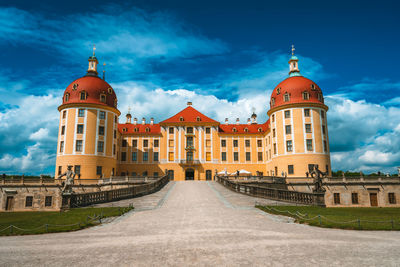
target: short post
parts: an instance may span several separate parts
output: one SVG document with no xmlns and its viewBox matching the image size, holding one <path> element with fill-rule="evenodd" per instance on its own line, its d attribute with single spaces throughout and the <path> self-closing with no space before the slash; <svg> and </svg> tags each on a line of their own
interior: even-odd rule
<svg viewBox="0 0 400 267">
<path fill-rule="evenodd" d="M 10 225 L 10 234 L 13 234 L 13 225 Z"/>
<path fill-rule="evenodd" d="M 322 224 L 321 217 L 322 216 L 318 215 L 319 224 L 321 227 Z"/>
<path fill-rule="evenodd" d="M 48 224 L 45 224 L 45 231 L 48 232 Z"/>
<path fill-rule="evenodd" d="M 358 227 L 361 228 L 361 221 L 358 217 L 357 223 L 358 221 Z"/>
</svg>

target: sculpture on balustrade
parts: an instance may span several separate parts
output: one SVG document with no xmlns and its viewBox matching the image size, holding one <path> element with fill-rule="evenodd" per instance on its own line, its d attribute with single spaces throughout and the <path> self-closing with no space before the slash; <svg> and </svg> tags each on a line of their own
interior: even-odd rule
<svg viewBox="0 0 400 267">
<path fill-rule="evenodd" d="M 313 178 L 314 186 L 313 192 L 324 192 L 326 191 L 322 184 L 322 178 L 327 176 L 328 172 L 323 172 L 319 170 L 318 165 L 315 164 L 313 167 L 312 171 L 310 173 L 311 177 Z"/>
<path fill-rule="evenodd" d="M 67 171 L 64 173 L 58 176 L 59 179 L 65 176 L 66 178 L 65 182 L 63 182 L 63 186 L 62 191 L 63 194 L 71 194 L 72 192 L 72 186 L 74 183 L 74 179 L 76 175 L 77 174 L 72 171 L 72 166 L 71 165 L 67 166 Z"/>
</svg>

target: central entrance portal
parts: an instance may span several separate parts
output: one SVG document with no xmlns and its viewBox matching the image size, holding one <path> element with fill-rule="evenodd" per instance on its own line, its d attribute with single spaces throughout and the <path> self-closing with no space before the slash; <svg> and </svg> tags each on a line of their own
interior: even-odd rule
<svg viewBox="0 0 400 267">
<path fill-rule="evenodd" d="M 188 168 L 190 169 L 186 169 L 185 174 L 185 180 L 194 180 L 194 169 Z"/>
</svg>

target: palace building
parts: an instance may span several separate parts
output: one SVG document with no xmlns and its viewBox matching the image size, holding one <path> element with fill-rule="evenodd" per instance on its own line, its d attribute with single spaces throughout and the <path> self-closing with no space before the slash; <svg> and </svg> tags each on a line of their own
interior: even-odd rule
<svg viewBox="0 0 400 267">
<path fill-rule="evenodd" d="M 74 166 L 74 172 L 80 174 L 80 179 L 106 178 L 112 176 L 160 176 L 167 173 L 175 180 L 211 180 L 214 173 L 249 173 L 253 175 L 276 176 L 287 176 L 288 180 L 298 177 L 306 177 L 313 165 L 317 164 L 320 170 L 331 173 L 327 117 L 328 108 L 325 104 L 321 89 L 315 82 L 302 76 L 299 69 L 298 62 L 293 49 L 289 63 L 290 69 L 288 77 L 276 86 L 271 95 L 267 114 L 258 117 L 254 112 L 245 124 L 241 124 L 238 119 L 233 123 L 229 123 L 227 119 L 221 123 L 196 110 L 190 101 L 181 112 L 156 124 L 153 118 L 148 121 L 144 118 L 139 120 L 128 113 L 124 122 L 118 121 L 121 113 L 118 109 L 117 95 L 112 87 L 98 75 L 97 69 L 98 61 L 94 53 L 89 59 L 89 67 L 86 75 L 72 82 L 66 89 L 59 107 L 60 117 L 56 166 L 56 177 L 67 169 L 68 164 Z"/>
</svg>

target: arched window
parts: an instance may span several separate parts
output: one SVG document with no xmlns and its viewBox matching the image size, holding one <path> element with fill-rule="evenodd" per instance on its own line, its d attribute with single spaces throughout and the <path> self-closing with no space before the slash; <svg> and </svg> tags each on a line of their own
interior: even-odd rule
<svg viewBox="0 0 400 267">
<path fill-rule="evenodd" d="M 323 100 L 322 94 L 320 93 L 318 93 L 318 100 L 322 102 Z"/>
<path fill-rule="evenodd" d="M 199 117 L 196 118 L 197 121 L 201 121 L 201 118 Z"/>
<path fill-rule="evenodd" d="M 290 97 L 289 93 L 285 93 L 284 96 L 284 101 L 286 102 L 290 101 Z"/>
<path fill-rule="evenodd" d="M 86 100 L 87 96 L 87 93 L 85 91 L 81 91 L 83 92 L 80 92 L 80 100 Z"/>
<path fill-rule="evenodd" d="M 126 132 L 127 130 L 127 128 L 123 128 L 123 132 Z"/>
<path fill-rule="evenodd" d="M 275 98 L 271 98 L 271 107 L 275 106 Z"/>
<path fill-rule="evenodd" d="M 148 132 L 150 132 L 150 128 L 148 127 L 146 127 L 145 131 Z"/>
<path fill-rule="evenodd" d="M 258 132 L 262 132 L 262 128 L 258 128 Z"/>
<path fill-rule="evenodd" d="M 179 118 L 180 121 L 184 121 L 184 118 L 182 117 Z"/>
<path fill-rule="evenodd" d="M 64 101 L 67 102 L 69 101 L 70 94 L 68 93 L 66 93 L 65 96 Z"/>
<path fill-rule="evenodd" d="M 106 102 L 106 95 L 104 94 L 100 94 L 100 101 L 104 103 Z"/>
<path fill-rule="evenodd" d="M 233 132 L 237 132 L 237 129 L 235 128 L 232 129 Z"/>
<path fill-rule="evenodd" d="M 112 88 L 110 86 L 108 89 L 108 93 L 111 94 L 112 94 Z"/>
<path fill-rule="evenodd" d="M 277 94 L 278 96 L 281 92 L 281 88 L 279 88 L 281 87 L 277 88 Z"/>
<path fill-rule="evenodd" d="M 134 129 L 134 132 L 138 132 L 138 128 L 136 126 Z"/>
<path fill-rule="evenodd" d="M 302 95 L 304 100 L 309 100 L 309 93 L 307 92 L 303 92 Z"/>
<path fill-rule="evenodd" d="M 244 131 L 245 132 L 247 133 L 248 132 L 248 128 L 245 128 Z"/>
<path fill-rule="evenodd" d="M 115 99 L 114 102 L 114 106 L 117 107 L 117 99 Z"/>
<path fill-rule="evenodd" d="M 315 84 L 311 84 L 311 90 L 315 90 L 316 89 Z"/>
</svg>

